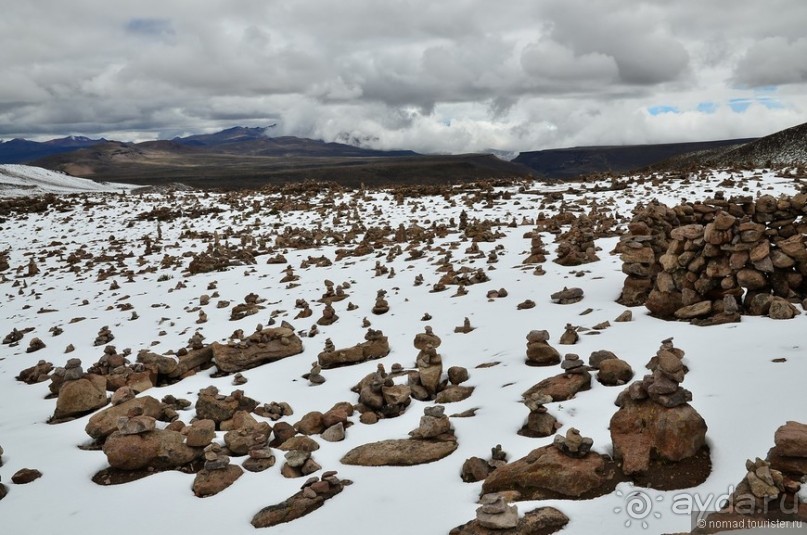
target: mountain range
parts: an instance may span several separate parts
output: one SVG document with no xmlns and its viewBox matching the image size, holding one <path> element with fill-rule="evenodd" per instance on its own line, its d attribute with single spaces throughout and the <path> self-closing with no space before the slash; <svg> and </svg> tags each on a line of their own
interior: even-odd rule
<svg viewBox="0 0 807 535">
<path fill-rule="evenodd" d="M 273 127 L 235 127 L 213 133 L 134 143 L 71 136 L 40 143 L 21 139 L 0 142 L 0 163 L 25 163 L 79 177 L 144 185 L 181 182 L 192 186 L 226 188 L 256 187 L 266 183 L 306 180 L 334 181 L 349 185 L 367 184 L 451 182 L 478 178 L 508 178 L 529 176 L 563 180 L 596 174 L 689 169 L 694 167 L 799 165 L 807 163 L 807 123 L 761 138 L 756 138 L 653 145 L 577 147 L 523 152 L 510 161 L 488 154 L 426 155 L 406 150 L 386 151 L 363 148 L 354 144 L 330 142 L 290 136 L 270 136 L 266 133 Z"/>
</svg>

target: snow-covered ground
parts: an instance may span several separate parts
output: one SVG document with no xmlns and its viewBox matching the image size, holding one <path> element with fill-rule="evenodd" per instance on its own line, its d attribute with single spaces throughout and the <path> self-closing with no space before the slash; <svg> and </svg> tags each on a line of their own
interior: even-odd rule
<svg viewBox="0 0 807 535">
<path fill-rule="evenodd" d="M 351 448 L 376 440 L 408 437 L 428 403 L 414 401 L 403 416 L 364 426 L 354 414 L 344 442 L 324 442 L 313 457 L 321 466 L 355 482 L 313 514 L 268 530 L 276 534 L 349 533 L 354 535 L 441 534 L 473 518 L 482 483 L 462 483 L 459 470 L 468 456 L 489 457 L 490 448 L 500 443 L 512 461 L 553 440 L 517 436 L 528 414 L 520 393 L 544 378 L 560 373 L 560 367 L 537 368 L 525 366 L 526 334 L 533 329 L 548 329 L 553 347 L 588 359 L 590 352 L 606 348 L 630 363 L 639 378 L 663 339 L 673 336 L 690 370 L 682 385 L 693 392 L 692 404 L 707 422 L 714 471 L 702 486 L 684 491 L 645 491 L 654 501 L 647 528 L 624 512 L 629 486 L 623 483 L 615 493 L 587 501 L 556 500 L 519 502 L 520 512 L 552 504 L 572 519 L 563 534 L 682 532 L 690 530 L 690 518 L 671 511 L 673 496 L 685 492 L 703 498 L 727 493 L 745 475 L 745 459 L 764 456 L 773 444 L 774 430 L 788 420 L 805 421 L 807 356 L 804 344 L 805 314 L 785 322 L 746 316 L 741 323 L 705 328 L 650 318 L 643 307 L 633 309 L 633 322 L 612 322 L 625 308 L 616 303 L 624 277 L 618 257 L 609 254 L 619 238 L 598 239 L 600 262 L 566 268 L 553 263 L 555 248 L 551 234 L 543 236 L 550 254 L 542 277 L 521 265 L 529 253 L 528 224 L 509 229 L 505 223 L 558 209 L 558 201 L 538 209 L 544 198 L 531 192 L 564 187 L 534 184 L 508 201 L 465 206 L 462 196 L 409 199 L 399 205 L 387 192 L 370 193 L 368 199 L 355 201 L 364 226 L 446 222 L 465 208 L 470 218 L 500 218 L 505 239 L 479 245 L 484 253 L 503 245 L 488 283 L 469 286 L 467 296 L 453 297 L 454 287 L 439 293 L 428 292 L 442 274 L 436 272 L 437 253 L 408 262 L 404 253 L 389 264 L 398 275 L 374 277 L 375 254 L 341 260 L 326 268 L 299 266 L 310 255 L 334 258 L 336 246 L 282 251 L 300 278 L 298 287 L 289 290 L 279 282 L 285 265 L 267 265 L 265 256 L 255 265 L 185 277 L 179 267 L 142 272 L 143 236 L 157 237 L 157 223 L 134 218 L 155 206 L 177 206 L 180 198 L 222 208 L 224 213 L 160 224 L 163 250 L 146 257 L 147 265 L 159 265 L 164 253 L 181 259 L 183 252 L 203 250 L 207 244 L 178 237 L 188 229 L 207 231 L 253 227 L 256 237 L 286 227 L 343 229 L 353 224 L 345 216 L 334 222 L 332 209 L 323 217 L 312 211 L 274 212 L 230 207 L 223 196 L 181 192 L 169 200 L 157 194 L 97 195 L 98 204 L 9 219 L 0 229 L 0 251 L 10 249 L 10 269 L 0 287 L 0 337 L 15 328 L 34 328 L 17 347 L 0 346 L 0 444 L 5 450 L 0 475 L 10 492 L 0 503 L 2 533 L 66 533 L 134 535 L 149 532 L 254 534 L 250 519 L 261 508 L 281 501 L 297 491 L 304 480 L 282 478 L 279 463 L 263 473 L 245 473 L 234 485 L 214 497 L 198 499 L 191 492 L 192 475 L 171 471 L 119 486 L 97 486 L 90 478 L 107 465 L 104 453 L 77 448 L 90 440 L 84 431 L 88 416 L 55 426 L 45 423 L 55 407 L 46 383 L 28 386 L 13 377 L 42 358 L 62 366 L 69 357 L 80 357 L 85 368 L 102 356 L 102 348 L 91 345 L 101 326 L 110 326 L 117 349 L 162 351 L 183 347 L 196 329 L 210 342 L 225 339 L 237 328 L 251 333 L 257 323 L 268 324 L 272 310 L 299 330 L 309 329 L 321 314 L 325 280 L 351 282 L 348 299 L 334 304 L 339 320 L 304 342 L 305 353 L 244 372 L 249 383 L 232 387 L 232 377 L 210 378 L 213 368 L 170 386 L 146 391 L 158 399 L 170 394 L 195 401 L 198 390 L 212 384 L 225 394 L 239 387 L 259 402 L 286 401 L 295 409 L 290 424 L 312 410 L 325 411 L 338 401 L 358 402 L 350 388 L 379 364 L 413 366 L 417 351 L 411 342 L 427 323 L 443 341 L 439 349 L 445 366 L 467 367 L 475 390 L 469 399 L 445 407 L 448 415 L 477 407 L 476 417 L 451 419 L 460 445 L 455 453 L 435 463 L 411 467 L 355 467 L 338 462 Z M 608 425 L 621 387 L 606 387 L 592 380 L 592 388 L 569 401 L 547 405 L 566 429 L 572 426 L 593 439 L 596 452 L 612 453 Z M 682 199 L 700 200 L 727 175 L 717 173 L 701 182 L 632 185 L 625 191 L 563 195 L 566 203 L 595 200 L 628 217 L 636 203 L 654 198 L 674 205 Z M 338 348 L 364 341 L 363 316 L 388 336 L 392 350 L 385 359 L 322 372 L 328 382 L 314 388 L 302 379 L 329 336 Z M 116 240 L 135 255 L 120 262 L 137 273 L 132 284 L 120 276 L 97 282 L 98 270 L 118 262 L 101 262 L 76 274 L 68 272 L 55 249 L 115 254 Z M 232 322 L 227 308 L 205 307 L 209 321 L 197 326 L 197 299 L 217 280 L 219 295 L 236 305 L 251 291 L 266 299 L 262 313 Z M 794 193 L 793 183 L 774 174 L 746 175 L 726 196 L 748 185 L 751 192 Z M 608 319 L 612 325 L 597 335 L 583 335 L 574 347 L 557 344 L 566 323 L 590 327 Z M 549 295 L 566 286 L 583 287 L 586 298 L 573 305 L 552 304 Z M 27 486 L 10 484 L 10 476 L 22 467 L 37 468 L 45 475 Z M 489 267 L 484 258 L 472 260 L 464 254 L 468 240 L 453 251 L 455 266 Z M 386 289 L 391 311 L 378 317 L 369 312 L 378 289 Z M 27 279 L 25 288 L 11 286 L 20 276 L 32 253 L 42 273 Z M 295 299 L 307 299 L 315 313 L 307 320 L 293 320 Z M 25 348 L 34 335 L 46 342 L 47 348 L 27 355 Z M 466 315 L 477 329 L 465 335 L 452 332 Z M 510 296 L 490 301 L 487 291 L 505 287 Z M 516 305 L 527 298 L 537 302 L 535 309 L 517 310 Z M 432 247 L 463 240 L 454 231 Z M 140 319 L 115 307 L 130 302 Z M 186 423 L 194 416 L 193 408 L 180 414 Z M 417 274 L 423 274 L 425 285 L 413 286 Z M 65 330 L 57 337 L 48 332 L 56 325 Z M 499 365 L 476 369 L 476 365 L 496 361 Z M 356 199 L 349 193 L 335 203 Z M 113 278 L 121 289 L 108 290 Z M 348 301 L 360 308 L 347 312 Z M 63 353 L 69 343 L 76 352 Z M 426 311 L 434 318 L 420 321 Z"/>
<path fill-rule="evenodd" d="M 137 187 L 127 184 L 104 182 L 97 182 L 90 180 L 71 176 L 32 166 L 13 164 L 0 164 L 0 197 L 28 196 L 49 193 L 111 192 L 120 191 L 128 191 Z"/>
</svg>

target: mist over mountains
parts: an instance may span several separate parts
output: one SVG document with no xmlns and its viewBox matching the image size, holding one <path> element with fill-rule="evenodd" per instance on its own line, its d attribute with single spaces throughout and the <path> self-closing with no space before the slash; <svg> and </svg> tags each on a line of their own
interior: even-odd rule
<svg viewBox="0 0 807 535">
<path fill-rule="evenodd" d="M 378 150 L 362 147 L 362 140 L 345 138 L 346 144 L 288 136 L 270 137 L 272 127 L 234 127 L 217 132 L 135 143 L 73 136 L 42 142 L 15 139 L 0 143 L 0 164 L 24 163 L 79 177 L 146 185 L 180 182 L 195 186 L 235 188 L 259 186 L 264 183 L 306 180 L 331 180 L 345 184 L 438 183 L 484 178 L 532 177 L 563 180 L 604 173 L 626 173 L 647 170 L 670 170 L 704 167 L 798 165 L 807 162 L 807 123 L 758 139 L 753 138 L 651 145 L 576 147 L 523 152 L 519 154 L 496 151 L 487 154 L 427 155 L 408 150 Z"/>
</svg>

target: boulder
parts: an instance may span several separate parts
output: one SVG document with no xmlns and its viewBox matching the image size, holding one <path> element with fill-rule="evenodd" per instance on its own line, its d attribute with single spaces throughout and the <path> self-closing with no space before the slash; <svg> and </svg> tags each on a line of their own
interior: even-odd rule
<svg viewBox="0 0 807 535">
<path fill-rule="evenodd" d="M 788 421 L 786 424 L 778 428 L 774 437 L 777 453 L 782 456 L 807 458 L 807 425 L 793 421 Z"/>
<path fill-rule="evenodd" d="M 81 416 L 105 406 L 108 402 L 106 391 L 106 380 L 103 376 L 88 374 L 84 377 L 73 381 L 66 381 L 60 389 L 53 418 L 59 420 Z"/>
<path fill-rule="evenodd" d="M 283 327 L 267 328 L 255 333 L 243 341 L 239 341 L 224 345 L 216 342 L 211 344 L 212 356 L 217 366 L 222 372 L 229 373 L 241 371 L 301 353 L 303 349 L 302 341 L 291 328 Z"/>
<path fill-rule="evenodd" d="M 91 416 L 85 428 L 85 432 L 94 439 L 101 440 L 105 438 L 117 430 L 117 425 L 118 419 L 127 415 L 131 410 L 142 411 L 142 415 L 152 417 L 157 419 L 161 418 L 163 411 L 162 407 L 159 401 L 150 396 L 141 396 L 107 408 Z"/>
<path fill-rule="evenodd" d="M 474 520 L 451 530 L 448 535 L 549 535 L 560 531 L 570 521 L 567 516 L 553 507 L 541 507 L 525 514 L 519 520 L 517 525 L 511 529 L 497 529 L 481 526 L 478 520 Z"/>
<path fill-rule="evenodd" d="M 623 385 L 631 380 L 634 374 L 632 368 L 626 361 L 617 358 L 615 359 L 608 359 L 600 362 L 600 366 L 597 375 L 597 379 L 602 385 L 611 386 Z"/>
<path fill-rule="evenodd" d="M 346 480 L 341 482 L 336 476 L 334 472 L 325 472 L 319 482 L 315 476 L 308 480 L 301 491 L 293 495 L 284 501 L 264 508 L 255 515 L 250 523 L 256 528 L 270 527 L 282 523 L 290 522 L 314 511 L 321 507 L 326 501 L 342 491 L 344 486 L 350 483 Z"/>
<path fill-rule="evenodd" d="M 525 501 L 557 497 L 576 498 L 594 493 L 614 477 L 615 471 L 608 458 L 591 452 L 580 458 L 569 457 L 551 444 L 534 450 L 524 457 L 499 468 L 494 471 L 485 479 L 482 489 L 483 494 L 496 492 L 517 491 Z"/>
<path fill-rule="evenodd" d="M 203 469 L 197 473 L 193 482 L 192 489 L 194 493 L 197 497 L 205 497 L 214 495 L 224 490 L 234 483 L 239 478 L 243 475 L 243 469 L 236 465 L 228 465 L 226 468 L 213 470 Z"/>
<path fill-rule="evenodd" d="M 546 395 L 551 397 L 553 401 L 564 401 L 572 398 L 577 392 L 590 389 L 591 379 L 590 373 L 586 372 L 579 374 L 570 374 L 566 373 L 550 377 L 538 383 L 523 393 L 522 397 L 531 397 L 541 395 Z"/>
<path fill-rule="evenodd" d="M 202 449 L 189 447 L 183 443 L 183 435 L 177 431 L 165 430 L 153 430 L 141 434 L 123 435 L 116 431 L 107 438 L 102 448 L 111 467 L 122 470 L 135 470 L 150 468 L 161 470 L 175 468 L 189 463 L 202 455 Z"/>
<path fill-rule="evenodd" d="M 651 460 L 656 459 L 675 462 L 694 456 L 705 445 L 706 423 L 694 408 L 686 403 L 671 408 L 667 408 L 649 400 L 636 401 L 628 398 L 610 420 L 610 430 L 614 451 L 614 458 L 622 463 L 622 470 L 627 474 L 647 471 Z"/>
<path fill-rule="evenodd" d="M 458 445 L 456 441 L 450 440 L 446 441 L 434 440 L 400 439 L 390 439 L 363 445 L 350 450 L 341 460 L 342 464 L 365 466 L 410 466 L 433 462 L 448 456 L 455 451 Z"/>
</svg>

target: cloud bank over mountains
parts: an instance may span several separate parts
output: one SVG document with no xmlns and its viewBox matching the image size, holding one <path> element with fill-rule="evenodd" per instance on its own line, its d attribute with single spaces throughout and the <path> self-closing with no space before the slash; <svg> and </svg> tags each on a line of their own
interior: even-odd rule
<svg viewBox="0 0 807 535">
<path fill-rule="evenodd" d="M 369 0 L 288 0 L 100 2 L 96 0 L 44 1 L 10 3 L 0 21 L 0 138 L 22 137 L 37 138 L 74 134 L 141 140 L 218 130 L 236 124 L 251 126 L 278 123 L 272 133 L 352 142 L 375 148 L 459 153 L 489 149 L 524 150 L 577 145 L 669 142 L 759 136 L 807 121 L 807 44 L 801 23 L 807 19 L 807 4 L 798 0 L 684 2 L 613 0 L 518 0 L 496 4 L 479 0 L 380 2 Z"/>
</svg>

